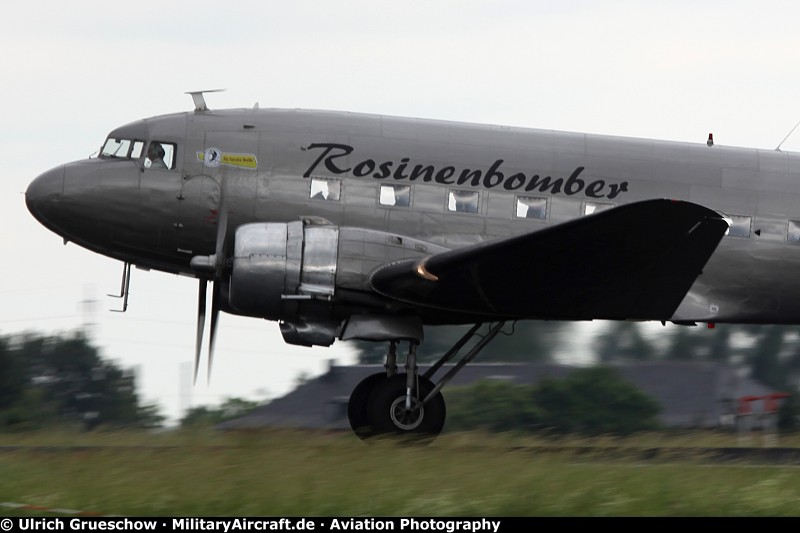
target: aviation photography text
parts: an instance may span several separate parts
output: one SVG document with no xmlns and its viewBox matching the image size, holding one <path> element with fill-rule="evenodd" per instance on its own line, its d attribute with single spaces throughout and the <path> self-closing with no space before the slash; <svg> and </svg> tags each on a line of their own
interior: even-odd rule
<svg viewBox="0 0 800 533">
<path fill-rule="evenodd" d="M 78 518 L 6 518 L 0 521 L 0 532 L 25 531 L 218 531 L 224 533 L 236 531 L 408 531 L 451 533 L 462 532 L 487 532 L 496 533 L 500 531 L 503 520 L 497 519 L 484 519 L 390 518 L 279 518 L 266 519 L 256 518 L 172 518 L 168 519 L 158 518 L 151 519 L 82 517 Z"/>
</svg>

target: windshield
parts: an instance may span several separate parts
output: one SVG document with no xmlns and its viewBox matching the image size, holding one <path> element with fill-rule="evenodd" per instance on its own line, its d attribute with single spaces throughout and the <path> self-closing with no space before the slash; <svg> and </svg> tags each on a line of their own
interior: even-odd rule
<svg viewBox="0 0 800 533">
<path fill-rule="evenodd" d="M 108 138 L 103 146 L 100 155 L 101 158 L 137 159 L 141 156 L 144 145 L 144 141 L 127 139 L 113 138 Z"/>
</svg>

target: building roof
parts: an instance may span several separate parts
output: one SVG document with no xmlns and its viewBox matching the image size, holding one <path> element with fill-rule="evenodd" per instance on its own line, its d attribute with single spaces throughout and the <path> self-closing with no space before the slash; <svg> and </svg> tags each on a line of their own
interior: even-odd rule
<svg viewBox="0 0 800 533">
<path fill-rule="evenodd" d="M 667 427 L 718 427 L 723 416 L 734 413 L 737 400 L 744 396 L 762 396 L 774 392 L 749 378 L 740 376 L 734 367 L 718 363 L 708 362 L 659 361 L 630 363 L 614 365 L 622 376 L 661 404 L 660 422 Z M 238 429 L 268 427 L 331 429 L 349 429 L 347 414 L 347 403 L 350 393 L 363 378 L 371 374 L 385 371 L 381 365 L 358 365 L 338 366 L 332 363 L 327 373 L 304 383 L 283 397 L 275 399 L 240 418 L 228 421 L 217 427 L 224 429 Z M 473 363 L 463 368 L 442 391 L 446 401 L 448 388 L 467 385 L 482 379 L 499 379 L 518 384 L 534 384 L 546 378 L 562 379 L 578 367 L 537 363 Z M 446 366 L 433 378 L 436 382 L 450 367 Z M 428 367 L 420 367 L 421 374 Z"/>
</svg>

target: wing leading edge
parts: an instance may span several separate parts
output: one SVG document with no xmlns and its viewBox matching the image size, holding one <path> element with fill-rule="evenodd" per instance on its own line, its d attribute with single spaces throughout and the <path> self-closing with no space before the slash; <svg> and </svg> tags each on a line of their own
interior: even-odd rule
<svg viewBox="0 0 800 533">
<path fill-rule="evenodd" d="M 603 319 L 669 320 L 723 237 L 728 225 L 718 213 L 693 203 L 668 200 L 648 200 L 621 206 L 534 232 L 483 243 L 430 256 L 421 262 L 412 259 L 384 265 L 372 273 L 370 281 L 372 288 L 382 295 L 425 308 L 495 318 L 530 318 L 576 320 Z"/>
</svg>

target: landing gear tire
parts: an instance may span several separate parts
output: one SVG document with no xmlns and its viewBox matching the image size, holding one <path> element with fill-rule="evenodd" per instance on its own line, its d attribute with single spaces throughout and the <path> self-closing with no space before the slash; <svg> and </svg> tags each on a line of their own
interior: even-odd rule
<svg viewBox="0 0 800 533">
<path fill-rule="evenodd" d="M 418 377 L 419 395 L 415 389 L 412 393 L 410 410 L 406 404 L 406 374 L 399 374 L 386 379 L 375 386 L 368 401 L 368 411 L 372 429 L 375 435 L 389 434 L 402 435 L 425 439 L 434 439 L 442 430 L 445 422 L 446 412 L 445 401 L 440 391 L 424 407 L 420 402 L 435 388 L 428 378 Z"/>
<path fill-rule="evenodd" d="M 367 439 L 375 434 L 369 418 L 369 399 L 371 394 L 377 385 L 387 379 L 386 373 L 381 372 L 369 376 L 363 379 L 354 389 L 348 401 L 348 417 L 351 428 L 358 437 L 362 439 Z"/>
</svg>

